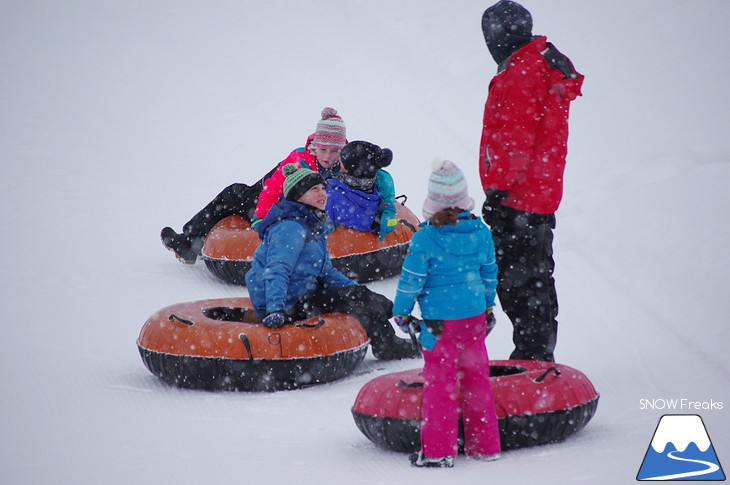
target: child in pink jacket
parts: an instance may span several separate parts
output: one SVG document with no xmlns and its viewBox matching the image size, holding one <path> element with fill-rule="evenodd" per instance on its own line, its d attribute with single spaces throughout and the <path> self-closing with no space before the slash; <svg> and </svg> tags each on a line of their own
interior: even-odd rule
<svg viewBox="0 0 730 485">
<path fill-rule="evenodd" d="M 345 123 L 334 108 L 326 107 L 322 111 L 314 133 L 309 136 L 305 146 L 294 150 L 280 163 L 253 185 L 234 183 L 224 189 L 189 221 L 183 227 L 182 234 L 169 227 L 162 228 L 161 238 L 165 247 L 174 252 L 179 261 L 189 264 L 194 264 L 206 237 L 215 224 L 227 217 L 237 214 L 245 217 L 255 224 L 263 218 L 271 207 L 282 198 L 284 178 L 282 167 L 291 163 L 314 170 L 327 179 L 339 173 L 340 169 L 340 150 L 347 144 Z"/>
<path fill-rule="evenodd" d="M 347 143 L 345 124 L 334 108 L 323 108 L 321 120 L 317 124 L 316 130 L 308 139 L 305 147 L 294 150 L 290 154 L 264 182 L 263 191 L 259 194 L 253 221 L 254 228 L 258 221 L 264 218 L 272 206 L 281 200 L 283 193 L 283 187 L 286 177 L 283 173 L 283 167 L 291 163 L 295 164 L 302 168 L 307 168 L 319 172 L 326 180 L 339 173 L 340 167 L 340 152 Z"/>
</svg>

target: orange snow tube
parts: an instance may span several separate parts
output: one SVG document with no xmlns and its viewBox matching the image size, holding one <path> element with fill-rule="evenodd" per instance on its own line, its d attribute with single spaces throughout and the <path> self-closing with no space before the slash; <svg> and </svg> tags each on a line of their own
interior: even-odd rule
<svg viewBox="0 0 730 485">
<path fill-rule="evenodd" d="M 353 317 L 340 313 L 331 313 L 274 329 L 266 328 L 256 316 L 249 298 L 224 298 L 181 303 L 163 308 L 152 315 L 142 327 L 137 343 L 144 365 L 155 375 L 167 383 L 180 387 L 213 390 L 266 391 L 298 388 L 314 384 L 328 382 L 347 376 L 364 358 L 369 341 L 363 326 Z"/>
<path fill-rule="evenodd" d="M 418 228 L 420 221 L 404 204 L 396 203 L 396 216 L 398 223 L 394 231 L 387 235 L 384 240 L 380 241 L 378 234 L 354 230 L 343 226 L 338 226 L 328 237 L 328 249 L 333 265 L 349 277 L 361 284 L 391 277 L 399 274 L 412 236 Z M 214 226 L 206 238 L 202 250 L 202 257 L 211 272 L 225 281 L 236 284 L 245 284 L 245 275 L 250 269 L 254 251 L 260 243 L 259 235 L 242 216 L 235 215 L 224 219 Z"/>
</svg>

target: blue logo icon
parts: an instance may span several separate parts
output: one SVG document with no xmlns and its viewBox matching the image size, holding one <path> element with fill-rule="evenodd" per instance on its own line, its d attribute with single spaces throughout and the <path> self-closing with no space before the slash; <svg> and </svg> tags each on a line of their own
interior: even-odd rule
<svg viewBox="0 0 730 485">
<path fill-rule="evenodd" d="M 636 478 L 641 481 L 646 480 L 658 481 L 685 480 L 722 481 L 726 478 L 701 417 L 697 415 L 664 415 L 660 420 Z"/>
</svg>

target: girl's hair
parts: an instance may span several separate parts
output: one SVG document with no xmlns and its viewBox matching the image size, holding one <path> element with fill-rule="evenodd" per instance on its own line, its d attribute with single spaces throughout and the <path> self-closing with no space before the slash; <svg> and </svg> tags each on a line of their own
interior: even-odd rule
<svg viewBox="0 0 730 485">
<path fill-rule="evenodd" d="M 433 215 L 430 220 L 430 225 L 441 227 L 447 225 L 456 225 L 458 221 L 458 216 L 465 210 L 455 207 L 440 210 Z"/>
</svg>

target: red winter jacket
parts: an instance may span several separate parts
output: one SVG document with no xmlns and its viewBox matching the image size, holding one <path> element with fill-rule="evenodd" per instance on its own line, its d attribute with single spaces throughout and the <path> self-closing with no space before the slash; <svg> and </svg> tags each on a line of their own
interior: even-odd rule
<svg viewBox="0 0 730 485">
<path fill-rule="evenodd" d="M 551 68 L 543 54 L 548 48 L 546 37 L 540 37 L 514 52 L 509 59 L 507 68 L 495 76 L 490 83 L 484 114 L 483 129 L 480 147 L 480 176 L 483 189 L 493 188 L 509 192 L 501 204 L 519 210 L 543 214 L 550 214 L 556 211 L 562 198 L 563 186 L 563 175 L 567 150 L 569 103 L 579 95 L 584 76 L 575 72 L 574 77 L 567 77 L 560 70 Z"/>
<path fill-rule="evenodd" d="M 286 176 L 283 173 L 283 167 L 291 162 L 303 168 L 307 167 L 315 171 L 319 168 L 314 156 L 309 152 L 309 144 L 313 136 L 310 136 L 305 147 L 296 149 L 289 154 L 286 159 L 280 162 L 275 172 L 269 178 L 264 181 L 264 186 L 263 190 L 259 195 L 258 202 L 255 211 L 255 216 L 262 219 L 265 217 L 272 206 L 280 201 L 283 194 L 283 187 Z"/>
</svg>

